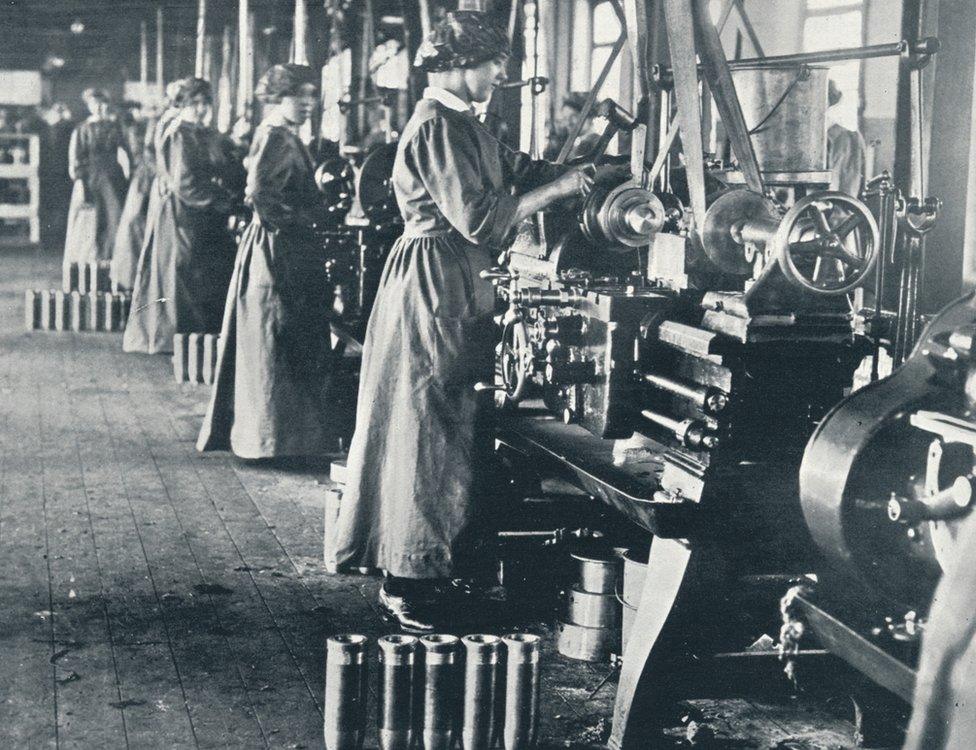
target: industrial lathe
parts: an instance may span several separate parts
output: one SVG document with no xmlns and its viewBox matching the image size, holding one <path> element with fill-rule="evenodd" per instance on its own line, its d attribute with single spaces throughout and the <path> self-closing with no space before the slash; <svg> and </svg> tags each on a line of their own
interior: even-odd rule
<svg viewBox="0 0 976 750">
<path fill-rule="evenodd" d="M 917 524 L 931 506 L 956 512 L 964 482 L 928 479 L 934 493 L 928 503 L 903 480 L 896 499 L 860 496 L 834 486 L 807 490 L 807 483 L 827 484 L 847 462 L 847 444 L 827 435 L 840 413 L 823 420 L 851 391 L 855 371 L 869 354 L 877 358 L 883 335 L 861 306 L 869 284 L 880 301 L 879 257 L 892 247 L 894 214 L 924 216 L 928 208 L 897 196 L 886 176 L 872 182 L 862 197 L 831 190 L 826 151 L 827 72 L 815 55 L 728 64 L 714 26 L 695 2 L 692 15 L 676 0 L 630 20 L 639 60 L 653 42 L 655 22 L 667 31 L 672 67 L 659 66 L 635 115 L 611 100 L 597 106 L 608 127 L 595 150 L 578 161 L 592 167 L 596 187 L 583 201 L 556 207 L 523 223 L 493 269 L 487 272 L 504 304 L 494 382 L 477 384 L 497 396 L 499 449 L 538 468 L 544 459 L 652 535 L 644 589 L 622 665 L 610 746 L 635 748 L 658 728 L 665 705 L 677 695 L 673 669 L 686 655 L 737 647 L 733 628 L 720 625 L 739 581 L 807 575 L 823 569 L 823 548 L 843 568 L 880 566 L 873 554 L 926 558 Z M 699 73 L 713 97 L 734 157 L 716 161 L 705 157 Z M 630 165 L 622 169 L 601 151 L 614 135 L 631 143 Z M 911 418 L 911 428 L 933 440 L 946 423 L 931 415 Z M 888 525 L 871 543 L 860 539 L 871 524 Z M 668 156 L 680 133 L 682 160 Z M 864 50 L 847 50 L 830 59 L 864 56 Z M 952 360 L 952 347 L 925 359 Z M 904 43 L 885 54 L 905 54 Z M 955 466 L 955 448 L 943 463 Z"/>
</svg>

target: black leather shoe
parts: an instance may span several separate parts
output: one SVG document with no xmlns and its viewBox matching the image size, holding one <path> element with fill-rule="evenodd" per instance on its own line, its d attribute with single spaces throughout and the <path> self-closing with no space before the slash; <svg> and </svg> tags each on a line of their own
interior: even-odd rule
<svg viewBox="0 0 976 750">
<path fill-rule="evenodd" d="M 405 632 L 419 634 L 430 633 L 435 630 L 434 613 L 434 606 L 428 597 L 412 596 L 390 593 L 385 584 L 379 590 L 378 602 L 386 620 L 394 622 Z"/>
</svg>

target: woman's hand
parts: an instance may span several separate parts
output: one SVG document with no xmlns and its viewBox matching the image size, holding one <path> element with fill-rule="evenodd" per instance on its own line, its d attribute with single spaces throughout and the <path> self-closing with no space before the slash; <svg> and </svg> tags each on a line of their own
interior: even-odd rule
<svg viewBox="0 0 976 750">
<path fill-rule="evenodd" d="M 594 168 L 590 165 L 572 168 L 555 180 L 552 184 L 558 199 L 573 197 L 579 195 L 585 197 L 592 189 L 594 182 Z"/>
</svg>

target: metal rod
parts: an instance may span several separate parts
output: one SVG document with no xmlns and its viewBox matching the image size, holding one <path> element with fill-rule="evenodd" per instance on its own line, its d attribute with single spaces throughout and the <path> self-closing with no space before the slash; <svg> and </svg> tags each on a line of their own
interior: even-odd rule
<svg viewBox="0 0 976 750">
<path fill-rule="evenodd" d="M 195 63 L 195 70 L 194 75 L 198 78 L 206 78 L 205 63 L 206 27 L 206 18 L 207 0 L 198 0 L 196 32 Z"/>
<path fill-rule="evenodd" d="M 239 75 L 237 103 L 237 117 L 250 117 L 250 105 L 253 93 L 253 74 L 254 54 L 252 38 L 251 16 L 249 6 L 249 0 L 239 0 L 238 13 L 238 25 L 239 41 L 238 45 L 239 61 Z"/>
<path fill-rule="evenodd" d="M 149 63 L 148 40 L 148 23 L 144 20 L 140 22 L 140 83 L 142 102 L 145 106 L 148 98 L 148 67 Z"/>
<path fill-rule="evenodd" d="M 729 67 L 734 70 L 744 68 L 770 68 L 795 65 L 811 65 L 834 62 L 910 55 L 934 55 L 940 48 L 939 40 L 934 37 L 926 37 L 913 46 L 908 40 L 891 43 L 804 53 L 799 53 L 775 56 L 747 58 L 729 62 Z M 670 77 L 672 68 L 665 66 L 658 66 L 655 71 L 659 76 Z"/>
<path fill-rule="evenodd" d="M 294 23 L 292 62 L 297 64 L 308 65 L 307 40 L 308 15 L 305 0 L 295 0 Z"/>
<path fill-rule="evenodd" d="M 158 95 L 161 100 L 164 96 L 164 29 L 163 8 L 158 6 L 156 17 L 156 82 L 158 91 Z"/>
</svg>

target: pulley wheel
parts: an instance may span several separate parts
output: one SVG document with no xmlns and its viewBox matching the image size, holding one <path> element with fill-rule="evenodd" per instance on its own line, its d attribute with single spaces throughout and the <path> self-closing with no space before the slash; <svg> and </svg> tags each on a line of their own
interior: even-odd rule
<svg viewBox="0 0 976 750">
<path fill-rule="evenodd" d="M 761 194 L 745 189 L 733 189 L 718 196 L 707 209 L 702 227 L 701 236 L 705 252 L 711 262 L 724 272 L 739 275 L 749 275 L 753 269 L 753 262 L 748 258 L 745 244 L 736 239 L 734 230 L 747 222 L 771 222 L 778 225 L 780 215 L 773 202 Z"/>
<path fill-rule="evenodd" d="M 358 178 L 357 189 L 360 203 L 366 216 L 375 221 L 382 221 L 398 211 L 392 184 L 392 174 L 397 148 L 396 142 L 378 146 L 364 159 Z"/>
<path fill-rule="evenodd" d="M 872 271 L 878 259 L 879 231 L 876 220 L 866 205 L 856 198 L 837 191 L 825 191 L 809 195 L 796 202 L 783 218 L 771 249 L 787 279 L 808 291 L 822 295 L 835 295 L 844 294 L 860 286 Z"/>
</svg>

